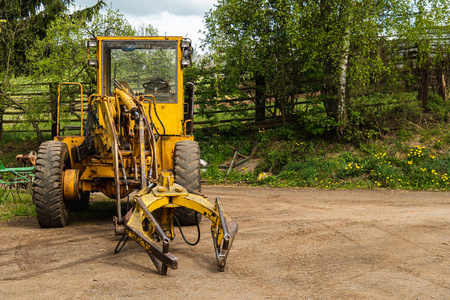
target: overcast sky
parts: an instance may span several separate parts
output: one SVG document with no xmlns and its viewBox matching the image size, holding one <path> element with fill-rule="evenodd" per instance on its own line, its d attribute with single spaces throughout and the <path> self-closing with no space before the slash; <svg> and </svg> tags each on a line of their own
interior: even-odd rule
<svg viewBox="0 0 450 300">
<path fill-rule="evenodd" d="M 192 39 L 194 48 L 200 47 L 200 39 L 204 37 L 198 32 L 204 30 L 204 25 L 203 21 L 205 13 L 209 11 L 217 1 L 215 0 L 125 0 L 117 0 L 111 1 L 105 0 L 105 2 L 115 10 L 118 9 L 123 14 L 133 27 L 137 28 L 141 26 L 150 24 L 158 30 L 159 35 L 176 36 L 184 36 Z M 98 1 L 94 0 L 74 0 L 76 9 L 94 5 Z"/>
</svg>

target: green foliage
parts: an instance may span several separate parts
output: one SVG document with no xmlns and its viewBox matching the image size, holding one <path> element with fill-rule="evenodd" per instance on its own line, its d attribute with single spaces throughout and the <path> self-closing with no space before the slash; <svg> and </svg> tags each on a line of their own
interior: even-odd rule
<svg viewBox="0 0 450 300">
<path fill-rule="evenodd" d="M 202 174 L 202 178 L 211 183 L 232 183 L 256 185 L 267 185 L 275 187 L 289 186 L 293 187 L 340 188 L 363 188 L 374 189 L 379 188 L 421 190 L 449 190 L 450 157 L 446 151 L 450 145 L 447 127 L 436 130 L 432 127 L 422 131 L 422 137 L 432 134 L 427 145 L 410 142 L 413 137 L 404 136 L 402 140 L 388 138 L 384 140 L 373 140 L 366 143 L 361 142 L 358 149 L 348 144 L 329 144 L 322 140 L 313 140 L 307 141 L 299 139 L 302 129 L 285 127 L 278 129 L 259 130 L 252 136 L 257 145 L 253 157 L 259 157 L 259 165 L 254 172 L 249 172 L 245 166 L 236 168 L 226 175 L 227 169 L 220 169 L 217 164 L 212 163 Z M 229 162 L 234 152 L 218 146 L 210 147 L 211 141 L 207 136 L 202 136 L 201 147 L 206 141 L 209 148 L 208 156 L 220 157 L 220 163 Z M 211 138 L 216 143 L 229 144 L 237 141 L 227 135 L 217 134 Z"/>
<path fill-rule="evenodd" d="M 219 2 L 215 9 L 207 14 L 205 19 L 207 30 L 206 42 L 210 50 L 209 63 L 215 70 L 209 84 L 220 83 L 215 90 L 218 97 L 237 95 L 242 94 L 242 88 L 255 88 L 257 93 L 255 102 L 266 101 L 264 95 L 270 94 L 274 95 L 274 101 L 284 116 L 292 109 L 301 85 L 301 78 L 293 74 L 301 74 L 301 65 L 297 60 L 297 51 L 291 41 L 287 23 L 291 23 L 293 6 L 287 1 L 246 1 L 227 0 Z M 247 95 L 241 99 L 248 99 Z"/>
<path fill-rule="evenodd" d="M 303 111 L 297 111 L 300 125 L 305 128 L 306 133 L 316 136 L 331 133 L 338 127 L 340 136 L 344 127 L 350 130 L 352 139 L 383 137 L 388 131 L 386 116 L 398 119 L 391 113 L 403 113 L 408 120 L 421 113 L 420 106 L 408 106 L 407 98 L 416 98 L 411 92 L 419 86 L 421 72 L 435 66 L 443 70 L 447 68 L 450 49 L 444 41 L 449 32 L 448 24 L 450 13 L 450 5 L 444 0 L 411 1 L 399 0 L 385 2 L 366 0 L 310 1 L 306 2 L 285 0 L 268 1 L 251 1 L 221 0 L 216 7 L 207 14 L 205 20 L 208 30 L 205 44 L 209 51 L 207 68 L 202 68 L 206 75 L 198 75 L 200 85 L 205 83 L 205 90 L 199 90 L 199 96 L 208 94 L 209 106 L 200 108 L 200 113 L 210 119 L 214 118 L 209 112 L 218 108 L 217 99 L 234 98 L 240 88 L 253 88 L 257 91 L 251 95 L 254 103 L 258 103 L 258 94 L 271 95 L 264 101 L 279 110 L 283 118 L 295 112 L 294 103 L 303 95 L 311 95 L 312 104 Z M 429 108 L 444 121 L 448 119 L 448 111 L 431 98 Z M 235 97 L 244 105 L 246 97 Z M 403 99 L 392 99 L 399 95 Z M 266 113 L 274 111 L 267 109 Z"/>
<path fill-rule="evenodd" d="M 6 70 L 2 70 L 2 84 L 5 84 L 11 75 L 18 75 L 27 74 L 29 70 L 28 66 L 27 53 L 29 49 L 36 41 L 44 39 L 47 35 L 47 31 L 53 22 L 61 16 L 68 12 L 68 6 L 73 2 L 69 0 L 45 1 L 40 0 L 36 1 L 0 1 L 0 19 L 7 20 L 2 29 L 2 37 L 0 45 L 0 63 L 4 66 Z M 100 0 L 96 4 L 81 11 L 77 11 L 70 16 L 74 19 L 84 18 L 82 20 L 90 20 L 95 13 L 98 13 L 99 9 L 103 7 L 105 3 Z M 45 52 L 41 54 L 45 55 Z"/>
<path fill-rule="evenodd" d="M 320 101 L 320 97 L 309 97 L 308 100 L 310 100 L 311 104 L 305 106 L 297 112 L 297 119 L 300 127 L 303 128 L 305 135 L 321 136 L 330 131 L 336 127 L 336 123 L 334 119 L 327 114 L 325 105 Z"/>
<path fill-rule="evenodd" d="M 444 102 L 442 98 L 439 95 L 435 94 L 431 94 L 429 98 L 429 101 L 427 109 L 435 116 L 433 117 L 443 123 L 447 122 L 450 118 L 450 102 L 448 101 Z"/>
<path fill-rule="evenodd" d="M 348 127 L 344 138 L 354 142 L 382 137 L 390 132 L 391 128 L 397 128 L 403 126 L 409 122 L 416 122 L 420 117 L 422 113 L 419 102 L 416 100 L 416 96 L 412 93 L 394 93 L 390 94 L 380 93 L 373 93 L 353 99 L 352 105 L 348 108 Z"/>
<path fill-rule="evenodd" d="M 88 50 L 86 46 L 88 39 L 97 36 L 134 35 L 136 32 L 121 13 L 117 10 L 108 9 L 106 15 L 96 14 L 92 16 L 92 21 L 87 22 L 82 12 L 78 13 L 76 18 L 68 14 L 63 14 L 49 25 L 45 39 L 36 41 L 27 53 L 27 58 L 31 63 L 31 67 L 34 73 L 34 78 L 39 81 L 44 80 L 57 83 L 66 81 L 73 82 L 86 82 L 95 81 L 96 73 L 92 68 L 87 68 L 87 62 Z"/>
</svg>

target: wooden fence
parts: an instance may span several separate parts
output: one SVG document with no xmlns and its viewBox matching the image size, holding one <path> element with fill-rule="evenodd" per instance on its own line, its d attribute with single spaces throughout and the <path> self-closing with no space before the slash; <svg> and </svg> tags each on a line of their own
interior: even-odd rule
<svg viewBox="0 0 450 300">
<path fill-rule="evenodd" d="M 16 133 L 33 132 L 36 130 L 30 125 L 33 121 L 38 125 L 40 132 L 48 133 L 51 132 L 52 136 L 56 135 L 56 114 L 58 91 L 58 83 L 34 83 L 32 84 L 22 84 L 14 86 L 14 90 L 9 93 L 4 106 L 0 108 L 0 140 L 4 133 Z M 72 88 L 67 88 L 67 86 L 61 86 L 61 113 L 66 115 L 66 122 L 79 122 L 80 118 L 80 93 Z M 92 86 L 87 84 L 88 89 L 84 91 L 83 97 L 84 101 L 83 110 L 87 111 L 87 103 L 88 95 L 92 90 Z M 67 119 L 68 114 L 70 115 Z"/>
<path fill-rule="evenodd" d="M 0 140 L 4 133 L 20 133 L 37 131 L 30 125 L 31 121 L 35 122 L 41 132 L 51 132 L 52 136 L 56 136 L 56 122 L 57 90 L 58 84 L 54 83 L 18 84 L 9 96 L 13 102 L 19 103 L 32 112 L 27 114 L 17 105 L 11 104 L 5 107 L 0 106 Z M 295 121 L 291 119 L 295 111 L 310 104 L 303 95 L 298 95 L 297 99 L 288 115 L 282 116 L 281 109 L 275 103 L 274 97 L 267 97 L 265 107 L 266 116 L 262 122 L 255 122 L 255 114 L 256 108 L 251 97 L 247 99 L 231 99 L 216 101 L 212 104 L 208 102 L 196 102 L 194 106 L 194 129 L 209 127 L 220 126 L 234 122 L 240 123 L 244 122 L 248 125 L 254 125 L 265 128 L 277 126 L 284 122 Z M 449 72 L 438 66 L 430 67 L 420 70 L 414 69 L 419 79 L 419 86 L 414 89 L 418 92 L 418 99 L 424 107 L 428 102 L 428 93 L 430 89 L 440 94 L 443 99 L 447 101 L 447 86 L 446 82 L 450 76 Z M 64 116 L 65 124 L 69 129 L 71 125 L 79 125 L 80 116 L 79 91 L 62 85 L 61 111 Z M 84 92 L 83 98 L 85 99 L 83 109 L 86 113 L 88 95 L 95 92 L 95 85 L 83 84 Z M 233 105 L 236 101 L 247 104 L 243 107 Z M 38 103 L 39 107 L 29 105 Z M 378 105 L 373 103 L 367 106 Z M 205 105 L 209 108 L 204 110 Z"/>
<path fill-rule="evenodd" d="M 2 137 L 3 133 L 19 133 L 34 132 L 35 130 L 30 124 L 31 120 L 37 123 L 41 132 L 46 133 L 52 133 L 52 137 L 56 135 L 56 120 L 57 90 L 58 84 L 52 83 L 38 83 L 34 84 L 25 84 L 15 86 L 15 90 L 9 94 L 11 100 L 22 105 L 33 112 L 27 114 L 17 106 L 12 104 L 0 111 L 0 140 Z M 195 103 L 194 116 L 194 128 L 198 129 L 205 127 L 218 126 L 234 122 L 246 122 L 258 124 L 254 122 L 255 107 L 251 105 L 252 99 L 232 99 L 217 101 L 213 103 L 218 106 L 207 113 L 200 113 L 198 108 L 201 103 Z M 65 125 L 68 127 L 73 123 L 79 123 L 80 117 L 80 96 L 78 91 L 72 90 L 68 92 L 64 91 L 65 86 L 61 86 L 61 111 L 66 113 Z M 267 115 L 264 122 L 258 125 L 268 127 L 274 126 L 282 122 L 281 113 L 274 104 L 269 104 L 273 101 L 269 97 L 266 106 Z M 88 93 L 92 92 L 92 86 L 84 91 L 88 91 L 83 96 L 84 100 L 83 111 L 87 112 L 87 105 Z M 245 102 L 249 106 L 240 108 L 233 108 L 232 102 Z M 305 101 L 299 101 L 294 104 L 299 105 L 309 103 Z M 32 103 L 36 103 L 40 107 L 33 107 Z M 234 115 L 239 113 L 241 117 Z M 208 118 L 204 115 L 213 116 Z"/>
</svg>

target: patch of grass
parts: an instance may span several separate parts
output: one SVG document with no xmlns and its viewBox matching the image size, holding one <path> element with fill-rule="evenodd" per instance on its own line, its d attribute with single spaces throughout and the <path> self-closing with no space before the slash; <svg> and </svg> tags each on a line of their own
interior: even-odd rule
<svg viewBox="0 0 450 300">
<path fill-rule="evenodd" d="M 291 139 L 279 139 L 277 134 L 280 130 L 260 130 L 254 135 L 257 151 L 253 154 L 263 161 L 254 172 L 241 171 L 237 172 L 233 170 L 228 176 L 214 164 L 210 165 L 201 177 L 211 183 L 241 183 L 279 187 L 287 186 L 298 187 L 313 187 L 330 189 L 341 188 L 356 188 L 375 189 L 379 188 L 417 190 L 449 190 L 450 158 L 448 152 L 450 141 L 447 128 L 441 127 L 438 131 L 434 127 L 429 129 L 425 128 L 420 136 L 411 136 L 410 140 L 405 133 L 400 140 L 394 137 L 369 141 L 356 147 L 346 144 L 327 144 L 324 140 L 310 141 Z M 413 141 L 423 140 L 422 136 L 426 136 L 427 144 Z M 229 153 L 213 154 L 209 155 L 222 155 L 222 161 Z M 285 135 L 286 131 L 281 131 L 281 135 Z M 260 176 L 264 173 L 269 175 Z"/>
<path fill-rule="evenodd" d="M 36 216 L 35 206 L 34 206 L 31 195 L 21 191 L 17 194 L 15 190 L 11 190 L 11 194 L 8 189 L 0 188 L 0 220 L 7 220 L 14 216 Z"/>
</svg>

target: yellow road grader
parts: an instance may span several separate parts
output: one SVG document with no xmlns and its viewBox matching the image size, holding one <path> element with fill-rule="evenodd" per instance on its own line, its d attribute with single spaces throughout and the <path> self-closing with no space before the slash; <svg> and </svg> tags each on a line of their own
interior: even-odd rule
<svg viewBox="0 0 450 300">
<path fill-rule="evenodd" d="M 184 101 L 183 84 L 183 69 L 191 65 L 192 57 L 191 40 L 180 37 L 98 37 L 87 42 L 91 53 L 96 52 L 96 59 L 89 59 L 88 64 L 97 68 L 97 93 L 88 97 L 86 118 L 83 117 L 83 86 L 79 83 L 61 83 L 58 88 L 57 135 L 53 140 L 42 143 L 39 148 L 36 161 L 33 199 L 36 207 L 38 221 L 41 227 L 62 227 L 67 225 L 70 210 L 87 209 L 91 192 L 100 192 L 116 201 L 116 214 L 113 218 L 116 235 L 121 235 L 123 240 L 130 237 L 142 246 L 147 252 L 160 274 L 166 274 L 168 268 L 177 269 L 177 258 L 169 252 L 170 241 L 174 239 L 174 219 L 185 225 L 198 224 L 202 216 L 211 220 L 211 230 L 218 268 L 223 272 L 228 254 L 239 226 L 223 212 L 220 200 L 216 198 L 214 205 L 201 192 L 200 165 L 200 152 L 198 143 L 193 140 L 193 94 L 190 101 Z M 79 135 L 64 135 L 60 118 L 60 94 L 62 85 L 80 85 L 81 121 L 78 127 Z M 139 191 L 131 200 L 129 194 L 134 191 Z"/>
</svg>

